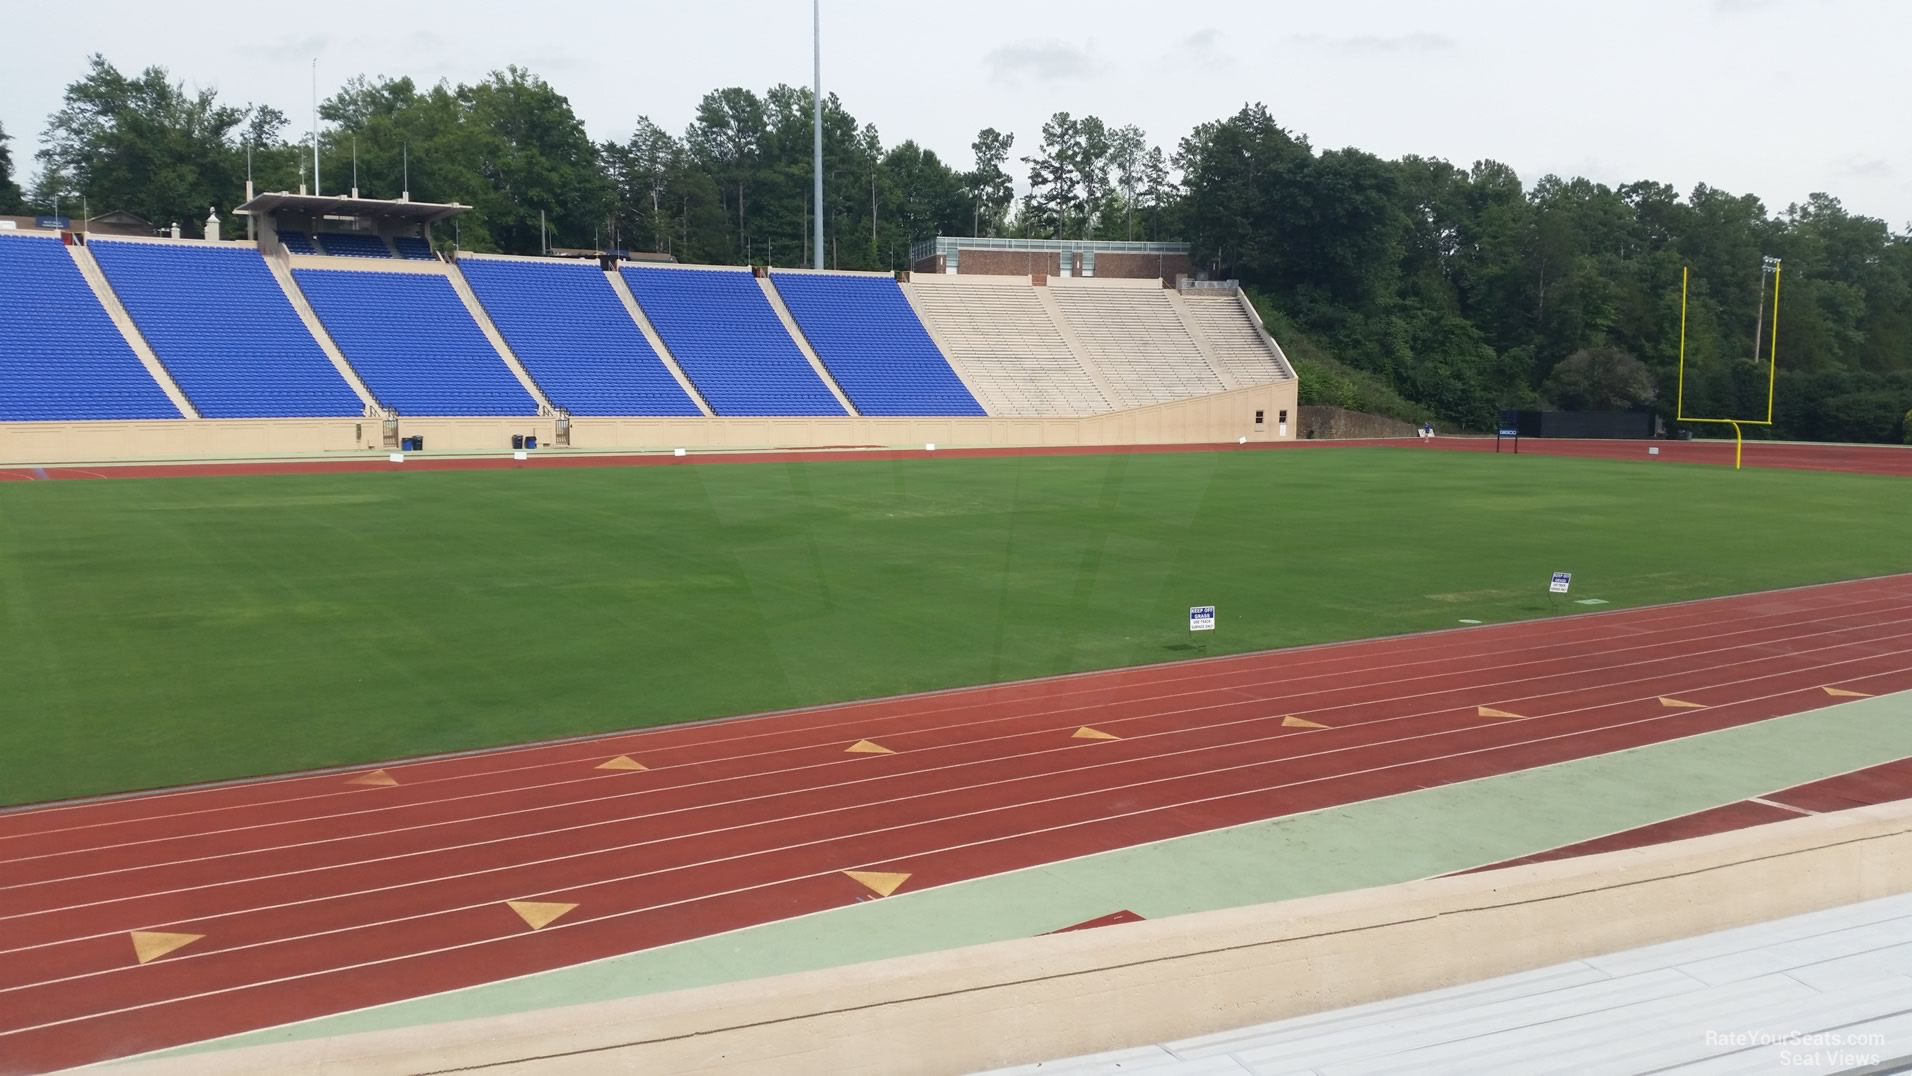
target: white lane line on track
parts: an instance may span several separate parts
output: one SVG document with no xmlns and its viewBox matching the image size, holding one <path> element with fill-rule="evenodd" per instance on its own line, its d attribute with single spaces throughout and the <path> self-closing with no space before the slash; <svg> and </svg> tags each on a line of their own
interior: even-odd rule
<svg viewBox="0 0 1912 1076">
<path fill-rule="evenodd" d="M 1819 812 L 1779 802 L 1763 797 L 1750 797 L 1749 801 L 1801 815 L 1813 815 Z"/>
<path fill-rule="evenodd" d="M 219 829 L 167 834 L 162 836 L 112 844 L 87 846 L 0 860 L 0 864 L 17 863 L 40 859 L 82 855 L 143 845 L 177 842 L 183 840 L 327 821 L 364 815 L 388 815 L 396 811 L 437 806 L 442 804 L 509 796 L 551 788 L 580 785 L 618 778 L 594 773 L 564 780 L 379 806 L 324 815 L 308 815 Z M 1314 694 L 1344 696 L 1352 692 L 1456 676 L 1455 672 L 1448 670 L 1407 677 L 1363 683 L 1351 688 L 1346 685 L 1266 698 L 1250 695 L 1246 688 L 1275 684 L 1285 687 L 1309 678 L 1284 679 L 1279 678 L 1254 684 L 1212 688 L 1130 700 L 1124 702 L 1151 702 L 1193 698 L 1223 692 L 1232 692 L 1243 696 L 1234 703 L 1266 701 L 1269 705 Z M 601 796 L 534 807 L 471 816 L 408 827 L 397 827 L 312 841 L 256 848 L 221 855 L 235 855 L 277 850 L 459 823 L 555 809 L 603 801 Z M 1739 643 L 1729 647 L 1676 654 L 1634 662 L 1603 666 L 1591 671 L 1608 671 L 1750 647 L 1771 646 L 1824 634 L 1889 626 L 1902 621 L 1884 621 L 1876 624 L 1845 625 L 1822 632 L 1791 636 L 1781 639 Z M 1101 710 L 1106 704 L 1097 704 L 1055 708 L 1005 716 L 987 717 L 972 721 L 908 730 L 909 734 L 935 733 L 995 724 L 1027 722 L 1055 715 Z M 1639 642 L 1629 639 L 1634 645 L 1572 655 L 1543 658 L 1465 670 L 1470 673 L 1491 673 L 1577 658 L 1590 661 L 1660 646 L 1659 642 Z M 838 758 L 831 761 L 640 790 L 628 794 L 645 794 L 712 784 L 731 784 L 737 781 L 851 764 Z M 834 739 L 813 744 L 744 755 L 727 756 L 681 765 L 688 767 L 811 751 L 834 744 Z M 1290 706 L 1290 712 L 1296 714 L 1321 714 L 1357 706 L 1371 706 L 1423 697 L 1422 693 L 1320 707 Z M 1795 622 L 1792 628 L 1904 609 L 1901 603 L 1881 601 L 1886 609 L 1848 610 L 1817 619 Z M 1054 729 L 1031 729 L 965 741 L 961 744 L 942 744 L 916 749 L 913 753 L 942 750 L 1045 732 Z M 1781 624 L 1716 633 L 1712 635 L 1683 637 L 1683 643 L 1703 642 L 1783 630 Z M 208 856 L 181 860 L 171 860 L 87 874 L 64 876 L 67 880 L 197 861 Z M 1160 710 L 1130 718 L 1115 719 L 1111 723 L 1219 708 L 1227 703 Z M 1478 686 L 1484 690 L 1572 673 L 1555 673 L 1539 677 L 1496 681 Z M 43 884 L 57 879 L 0 887 L 0 891 L 25 885 Z M 1474 684 L 1448 690 L 1473 690 Z M 330 794 L 311 799 L 335 799 Z M 153 820 L 179 816 L 156 816 Z M 577 766 L 576 760 L 565 765 Z"/>
<path fill-rule="evenodd" d="M 417 952 L 384 957 L 341 966 L 287 975 L 81 1015 L 0 1032 L 0 1038 L 112 1016 L 275 985 L 443 954 L 514 939 L 549 936 L 563 929 L 573 929 L 711 899 L 751 892 L 815 878 L 829 877 L 841 872 L 837 869 L 828 869 L 711 893 L 575 920 L 568 919 L 549 925 L 534 936 L 518 931 Z M 1583 730 L 1508 744 L 1470 750 L 1407 763 L 1399 763 L 1210 796 L 1005 835 L 886 858 L 883 862 L 898 862 L 905 859 L 917 859 L 1030 837 L 1135 817 L 1329 781 L 1358 777 L 1413 765 L 1423 765 L 1500 750 L 1505 750 L 1619 728 L 1647 725 L 1678 718 L 1680 714 L 1663 712 L 1652 716 L 1614 724 L 1591 730 Z M 456 912 L 494 906 L 498 901 L 488 901 L 477 904 L 391 920 L 376 924 L 365 924 L 286 939 L 277 939 L 173 958 L 176 962 L 318 937 Z M 787 846 L 773 850 L 752 852 L 667 870 L 682 870 L 798 848 L 848 839 L 840 835 L 828 839 Z M 121 967 L 80 974 L 19 987 L 0 988 L 0 993 L 123 972 L 130 969 Z M 1715 711 L 1771 700 L 1811 689 L 1811 685 L 1711 707 Z M 600 885 L 633 880 L 666 871 L 636 873 L 635 875 L 592 884 Z M 1912 665 L 1877 673 L 1867 674 L 1867 678 L 1912 672 Z M 917 828 L 918 823 L 872 831 L 854 836 L 868 836 L 896 829 Z M 1693 690 L 1714 690 L 1726 685 L 1714 684 Z M 1647 702 L 1648 697 L 1630 700 L 1626 704 Z M 1732 683 L 1747 683 L 1768 677 L 1759 677 Z M 989 814 L 994 808 L 970 814 Z M 1562 716 L 1570 711 L 1547 716 Z"/>
<path fill-rule="evenodd" d="M 1193 773 L 1176 774 L 1118 785 L 1097 787 L 1065 795 L 993 806 L 989 808 L 846 835 L 837 835 L 819 840 L 743 853 L 714 860 L 628 875 L 579 883 L 543 894 L 547 896 L 598 886 L 618 883 L 658 874 L 664 874 L 756 855 L 769 855 L 792 848 L 798 848 L 936 824 L 958 818 L 964 818 L 1142 787 L 1173 781 L 1193 779 L 1260 767 L 1290 765 L 1304 760 L 1388 747 L 1419 741 L 1429 741 L 1446 736 L 1463 736 L 1467 733 L 1508 728 L 1506 724 L 1464 727 L 1370 743 L 1352 745 L 1273 759 L 1265 759 Z M 179 921 L 201 924 L 231 917 L 404 889 L 413 887 L 541 866 L 551 863 L 586 858 L 647 847 L 760 827 L 765 822 L 748 822 L 689 834 L 658 838 L 608 847 L 601 847 L 528 863 L 486 868 L 438 878 L 400 883 L 343 894 L 309 898 L 256 908 L 215 914 Z M 367 929 L 388 923 L 406 922 L 439 914 L 447 914 L 490 906 L 505 898 L 500 897 L 475 904 L 414 914 L 377 922 L 357 924 L 293 937 L 250 943 L 225 949 L 204 951 L 179 958 L 179 960 L 214 956 L 221 952 L 236 951 L 305 938 L 325 936 L 355 929 Z M 778 822 L 799 820 L 942 795 L 957 795 L 974 789 L 1032 779 L 1030 774 L 940 792 L 922 793 L 848 807 L 834 807 L 772 820 Z M 1839 665 L 1846 665 L 1897 655 L 1867 655 L 1815 666 L 1805 670 L 1788 670 L 1693 687 L 1694 692 L 1712 690 L 1779 678 L 1789 678 Z M 1615 728 L 1632 726 L 1641 722 L 1629 721 L 1605 726 L 1525 740 L 1399 764 L 1412 765 L 1493 750 L 1512 749 L 1532 743 L 1546 742 L 1577 735 L 1589 735 Z M 1575 714 L 1592 712 L 1658 698 L 1657 691 L 1637 698 L 1574 708 L 1533 717 L 1528 721 L 1541 721 Z M 123 935 L 126 930 L 117 929 L 78 937 L 34 944 L 0 951 L 0 955 Z M 1138 760 L 1123 760 L 1083 768 L 1083 770 L 1122 765 L 1179 755 L 1194 755 L 1225 750 L 1235 745 L 1210 745 Z M 13 987 L 0 987 L 1 993 L 126 969 L 115 968 Z M 1769 698 L 1811 689 L 1811 685 L 1761 698 Z M 1724 703 L 1707 709 L 1715 710 L 1728 706 L 1743 705 L 1743 702 Z M 1884 673 L 1865 674 L 1868 678 L 1907 670 L 1895 669 Z M 153 925 L 144 921 L 127 929 L 139 929 Z M 1276 739 L 1281 737 L 1265 737 L 1243 742 L 1250 743 Z M 1669 719 L 1692 711 L 1661 714 Z M 1043 779 L 1047 775 L 1033 775 L 1033 779 Z"/>
<path fill-rule="evenodd" d="M 1093 681 L 1175 673 L 1141 681 L 1143 685 L 1204 679 L 1203 671 L 1225 663 L 1231 671 L 1254 671 L 1289 660 L 1303 660 L 1304 666 L 1344 660 L 1359 661 L 1362 655 L 1333 653 L 1398 643 L 1396 653 L 1428 653 L 1478 641 L 1481 632 L 1534 634 L 1558 628 L 1560 639 L 1505 651 L 1512 654 L 1580 642 L 1580 628 L 1595 640 L 1636 631 L 1632 625 L 1715 619 L 1719 608 L 1758 601 L 1831 599 L 1836 609 L 1850 590 L 1872 590 L 1852 605 L 1903 598 L 1893 588 L 1912 581 L 1912 573 L 1885 576 L 1575 615 L 1571 620 L 1503 623 L 1472 630 L 1451 629 L 1420 634 L 1345 641 L 1203 659 L 1066 674 L 1000 684 L 957 688 L 682 723 L 476 751 L 386 761 L 386 767 L 424 766 L 616 743 L 632 739 L 689 736 L 714 728 L 874 709 L 885 719 L 911 718 L 990 704 L 992 693 L 1013 693 L 1044 685 L 1090 681 L 1077 695 L 1110 689 Z M 18 809 L 19 814 L 36 816 L 174 798 L 320 782 L 367 767 L 337 767 L 317 772 L 228 782 L 200 787 Z M 692 740 L 687 746 L 706 746 L 828 728 L 846 728 L 869 719 L 857 719 L 826 725 L 809 725 L 735 737 Z M 130 821 L 257 807 L 339 795 L 331 791 L 317 795 L 240 803 L 166 815 L 142 815 Z M 565 761 L 477 771 L 442 779 L 448 781 L 569 763 Z M 116 820 L 57 829 L 0 835 L 1 839 L 121 824 Z M 968 699 L 953 706 L 914 711 L 896 709 L 911 702 L 937 702 Z M 1793 616 L 1797 613 L 1770 613 L 1757 618 Z M 1627 618 L 1628 623 L 1615 625 L 1610 618 Z M 1318 662 L 1309 659 L 1322 654 L 1332 655 Z"/>
<path fill-rule="evenodd" d="M 164 860 L 151 863 L 72 875 L 58 876 L 30 882 L 16 883 L 0 887 L 0 891 L 28 889 L 38 886 L 64 883 L 119 874 L 124 874 L 189 864 L 235 858 L 243 856 L 267 854 L 295 849 L 362 839 L 370 839 L 398 833 L 411 832 L 470 822 L 478 822 L 569 807 L 586 807 L 605 803 L 612 799 L 635 798 L 656 794 L 662 794 L 677 789 L 693 788 L 708 785 L 724 785 L 737 783 L 740 778 L 718 778 L 700 782 L 689 782 L 679 785 L 637 788 L 614 796 L 597 797 L 583 800 L 569 801 L 559 804 L 497 812 L 488 815 L 470 816 L 457 819 L 439 821 L 409 826 L 402 826 L 356 834 L 323 838 L 315 840 L 218 853 L 210 855 L 171 860 Z M 293 874 L 313 872 L 349 867 L 361 863 L 378 862 L 418 855 L 431 854 L 435 852 L 524 839 L 538 839 L 554 834 L 606 825 L 611 825 L 690 810 L 722 807 L 776 796 L 810 792 L 825 788 L 838 788 L 886 778 L 935 773 L 967 766 L 981 766 L 990 765 L 1004 761 L 1046 754 L 1058 754 L 1078 745 L 1070 744 L 1052 748 L 1006 756 L 998 756 L 904 771 L 899 774 L 887 774 L 882 777 L 874 776 L 860 780 L 846 781 L 833 784 L 815 785 L 730 800 L 724 800 L 655 812 L 641 812 L 635 815 L 626 816 L 573 826 L 564 826 L 549 828 L 528 833 L 463 845 L 440 846 L 435 848 L 420 849 L 390 856 L 311 868 L 306 870 L 223 879 L 219 883 L 182 889 L 118 897 L 92 903 L 111 903 L 115 901 L 134 899 L 171 892 L 177 892 L 200 888 L 211 888 L 220 884 L 235 884 L 255 880 L 263 880 Z M 1434 696 L 1466 691 L 1470 692 L 1483 691 L 1537 681 L 1584 676 L 1586 670 L 1579 670 L 1569 673 L 1555 673 L 1537 677 L 1496 682 L 1485 685 L 1465 685 L 1461 687 L 1444 689 L 1436 691 L 1397 696 L 1379 700 L 1370 700 L 1338 704 L 1333 706 L 1310 709 L 1299 708 L 1289 709 L 1290 713 L 1303 713 L 1319 716 L 1330 716 L 1339 710 L 1364 709 L 1392 703 L 1409 702 Z M 1634 680 L 1606 681 L 1591 688 L 1582 683 L 1556 691 L 1534 695 L 1514 697 L 1518 699 L 1546 698 L 1553 695 L 1578 693 L 1599 688 L 1610 688 L 1632 683 L 1646 682 L 1650 680 L 1656 680 L 1675 675 L 1688 675 L 1762 661 L 1774 660 L 1766 655 L 1753 655 L 1741 660 L 1702 667 L 1694 670 L 1685 670 L 1638 678 Z M 1710 650 L 1670 655 L 1665 657 L 1611 665 L 1592 671 L 1599 672 L 1618 672 L 1668 661 L 1677 661 L 1703 657 L 1714 654 L 1729 654 L 1742 649 L 1754 649 L 1772 644 L 1762 642 L 1753 644 L 1742 644 Z M 1261 700 L 1244 700 L 1240 701 L 1227 701 L 1199 707 L 1188 707 L 1178 710 L 1162 710 L 1140 715 L 1103 721 L 1103 723 L 1114 726 L 1133 721 L 1158 719 L 1164 717 L 1196 713 L 1206 710 L 1216 710 L 1230 708 Z M 1019 731 L 998 736 L 966 741 L 960 743 L 939 745 L 917 749 L 913 754 L 921 755 L 940 750 L 952 750 L 998 740 L 1013 739 L 1059 731 L 1068 727 L 1066 725 L 1044 729 Z M 1912 620 L 1895 620 L 1876 624 L 1850 625 L 1792 637 L 1789 642 L 1855 631 L 1873 631 L 1880 627 L 1912 622 Z M 1269 715 L 1258 715 L 1254 717 L 1219 722 L 1209 725 L 1178 729 L 1167 733 L 1152 733 L 1134 738 L 1139 739 L 1154 736 L 1171 735 L 1214 728 L 1223 728 L 1235 725 L 1252 725 Z M 23 862 L 31 859 L 52 858 L 81 852 L 106 850 L 115 847 L 169 842 L 177 838 L 155 838 L 119 846 L 106 846 L 70 853 L 66 852 L 52 853 L 34 857 L 24 857 L 6 862 Z M 1394 721 L 1407 720 L 1426 715 L 1424 711 L 1412 714 L 1341 725 L 1343 729 L 1370 727 Z M 789 768 L 779 771 L 768 771 L 750 776 L 755 777 L 823 769 L 844 764 L 836 761 Z M 1842 643 L 1827 647 L 1820 647 L 1788 654 L 1784 657 L 1793 657 L 1803 653 L 1814 653 L 1839 647 L 1864 645 L 1878 640 L 1868 639 L 1849 643 Z M 211 836 L 229 832 L 238 832 L 254 829 L 267 829 L 291 823 L 268 823 L 249 827 L 236 827 L 231 830 L 192 835 L 196 836 Z M 15 913 L 8 915 L 0 915 L 0 922 L 13 918 L 18 918 L 43 913 L 46 909 L 40 911 Z M 375 810 L 354 813 L 363 814 L 374 814 L 389 813 L 393 808 L 383 808 Z M 1431 712 L 1441 712 L 1459 707 L 1461 703 L 1454 706 L 1447 706 Z M 1410 683 L 1415 679 L 1427 679 L 1427 676 L 1394 682 L 1403 683 Z M 603 780 L 616 778 L 596 777 L 585 780 Z M 304 821 L 324 821 L 323 817 Z M 451 800 L 429 801 L 435 803 L 450 802 Z M 1073 772 L 1074 767 L 1061 772 Z M 1506 697 L 1500 697 L 1503 702 L 1507 701 Z"/>
</svg>

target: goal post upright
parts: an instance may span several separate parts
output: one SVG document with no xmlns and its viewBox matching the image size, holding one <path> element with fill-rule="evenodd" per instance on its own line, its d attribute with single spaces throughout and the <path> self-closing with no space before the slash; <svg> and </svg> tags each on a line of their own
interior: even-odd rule
<svg viewBox="0 0 1912 1076">
<path fill-rule="evenodd" d="M 1773 425 L 1776 384 L 1777 330 L 1781 259 L 1765 257 L 1762 264 L 1762 278 L 1765 271 L 1770 270 L 1774 278 L 1773 295 L 1774 307 L 1769 346 L 1768 398 L 1765 418 L 1761 420 L 1687 416 L 1684 411 L 1684 363 L 1688 316 L 1689 266 L 1682 265 L 1680 319 L 1677 365 L 1676 422 L 1727 425 L 1733 429 L 1735 436 L 1735 469 L 1741 469 L 1743 456 L 1743 426 L 1768 427 Z M 1755 349 L 1754 362 L 1758 358 Z"/>
</svg>

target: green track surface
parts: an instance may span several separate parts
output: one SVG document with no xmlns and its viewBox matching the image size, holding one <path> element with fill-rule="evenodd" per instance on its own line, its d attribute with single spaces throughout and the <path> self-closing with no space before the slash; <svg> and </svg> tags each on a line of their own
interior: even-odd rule
<svg viewBox="0 0 1912 1076">
<path fill-rule="evenodd" d="M 1615 608 L 1912 570 L 1912 488 L 1901 478 L 1427 451 L 1417 447 L 664 467 L 7 483 L 0 493 L 0 804 L 342 764 L 889 694 L 1189 657 L 1188 606 L 1217 604 L 1219 630 L 1203 640 L 1213 654 L 1560 614 L 1544 593 L 1550 571 L 1574 571 L 1574 597 L 1604 597 Z"/>
</svg>

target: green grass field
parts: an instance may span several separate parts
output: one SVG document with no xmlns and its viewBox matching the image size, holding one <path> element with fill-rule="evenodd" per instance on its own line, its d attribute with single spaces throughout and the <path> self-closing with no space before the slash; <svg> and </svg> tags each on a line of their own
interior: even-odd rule
<svg viewBox="0 0 1912 1076">
<path fill-rule="evenodd" d="M 711 466 L 0 484 L 0 804 L 337 764 L 1188 656 L 1187 606 L 1220 607 L 1208 652 L 1219 653 L 1553 615 L 1544 589 L 1551 570 L 1574 571 L 1574 597 L 1603 597 L 1617 607 L 1912 570 L 1912 502 L 1905 479 L 1389 449 Z"/>
</svg>

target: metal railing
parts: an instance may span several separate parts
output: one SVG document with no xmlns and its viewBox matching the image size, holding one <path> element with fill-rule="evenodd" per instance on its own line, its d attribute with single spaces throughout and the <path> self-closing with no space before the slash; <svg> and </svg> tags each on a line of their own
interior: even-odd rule
<svg viewBox="0 0 1912 1076">
<path fill-rule="evenodd" d="M 944 236 L 915 242 L 911 247 L 912 262 L 938 254 L 950 255 L 960 250 L 994 250 L 1040 252 L 1129 253 L 1156 254 L 1188 254 L 1190 249 L 1188 243 L 1091 239 L 1064 239 L 981 237 L 954 237 Z"/>
</svg>

